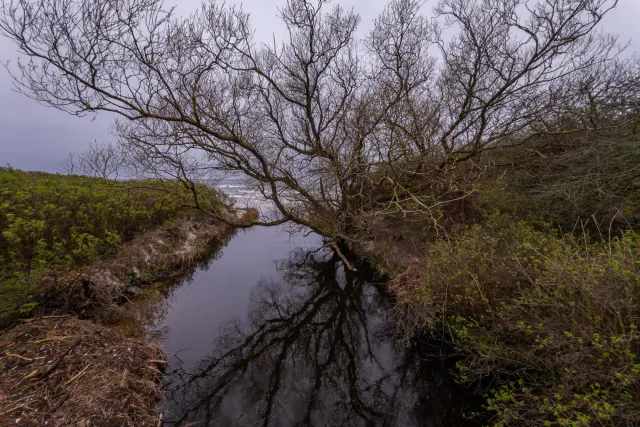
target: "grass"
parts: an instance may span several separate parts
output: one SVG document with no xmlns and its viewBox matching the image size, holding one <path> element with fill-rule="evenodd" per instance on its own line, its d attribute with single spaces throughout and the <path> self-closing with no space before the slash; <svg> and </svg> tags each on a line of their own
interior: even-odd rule
<svg viewBox="0 0 640 427">
<path fill-rule="evenodd" d="M 56 316 L 29 320 L 4 333 L 0 339 L 0 425 L 42 426 L 53 425 L 159 426 L 156 402 L 160 397 L 158 388 L 164 357 L 162 349 L 155 345 L 128 339 L 104 327 L 69 316 Z"/>
</svg>

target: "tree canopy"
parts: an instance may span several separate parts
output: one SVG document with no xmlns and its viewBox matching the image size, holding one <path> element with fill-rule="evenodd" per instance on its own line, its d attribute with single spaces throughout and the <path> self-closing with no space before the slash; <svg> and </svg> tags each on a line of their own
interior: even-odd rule
<svg viewBox="0 0 640 427">
<path fill-rule="evenodd" d="M 326 0 L 288 0 L 279 13 L 288 33 L 283 41 L 255 41 L 250 18 L 242 9 L 211 0 L 189 17 L 179 17 L 159 0 L 1 0 L 0 32 L 15 42 L 23 58 L 12 71 L 19 90 L 39 102 L 80 116 L 106 110 L 120 116 L 113 128 L 118 136 L 120 157 L 148 171 L 173 176 L 192 186 L 195 179 L 217 171 L 243 175 L 275 207 L 260 223 L 273 224 L 293 222 L 332 238 L 361 239 L 367 232 L 366 212 L 430 211 L 440 205 L 466 196 L 468 189 L 438 193 L 427 189 L 431 182 L 446 181 L 448 171 L 485 150 L 522 143 L 541 134 L 589 131 L 624 122 L 631 108 L 637 108 L 639 79 L 637 58 L 620 56 L 623 47 L 616 36 L 601 32 L 597 25 L 618 0 L 440 0 L 429 17 L 419 0 L 391 0 L 364 37 L 357 37 L 360 15 Z"/>
</svg>

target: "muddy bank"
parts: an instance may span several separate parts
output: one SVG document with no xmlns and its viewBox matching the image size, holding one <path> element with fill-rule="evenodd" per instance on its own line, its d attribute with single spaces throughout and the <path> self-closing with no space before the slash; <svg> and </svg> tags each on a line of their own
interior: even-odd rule
<svg viewBox="0 0 640 427">
<path fill-rule="evenodd" d="M 145 233 L 120 247 L 113 258 L 105 260 L 98 260 L 77 273 L 46 277 L 44 282 L 47 293 L 44 314 L 62 314 L 73 313 L 83 318 L 90 318 L 106 324 L 117 321 L 118 307 L 123 303 L 137 296 L 154 283 L 183 275 L 186 271 L 209 253 L 213 243 L 227 239 L 233 232 L 233 228 L 221 222 L 182 219 L 171 225 L 162 227 Z M 248 221 L 256 217 L 256 212 L 250 209 L 229 213 L 241 221 Z"/>
</svg>

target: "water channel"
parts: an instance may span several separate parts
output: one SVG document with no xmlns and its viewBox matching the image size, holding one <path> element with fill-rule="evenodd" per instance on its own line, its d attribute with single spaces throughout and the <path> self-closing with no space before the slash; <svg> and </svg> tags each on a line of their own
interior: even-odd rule
<svg viewBox="0 0 640 427">
<path fill-rule="evenodd" d="M 461 416 L 476 399 L 454 382 L 449 373 L 451 366 L 438 359 L 427 358 L 413 346 L 408 346 L 398 334 L 393 318 L 396 314 L 393 302 L 380 278 L 363 265 L 358 272 L 347 271 L 336 253 L 324 248 L 322 240 L 316 235 L 290 234 L 275 228 L 257 227 L 239 232 L 184 278 L 174 283 L 159 285 L 155 294 L 134 302 L 138 312 L 127 326 L 131 335 L 143 335 L 163 346 L 168 355 L 164 401 L 160 402 L 166 425 L 203 426 L 291 426 L 302 425 L 325 426 L 451 426 L 474 425 Z"/>
</svg>

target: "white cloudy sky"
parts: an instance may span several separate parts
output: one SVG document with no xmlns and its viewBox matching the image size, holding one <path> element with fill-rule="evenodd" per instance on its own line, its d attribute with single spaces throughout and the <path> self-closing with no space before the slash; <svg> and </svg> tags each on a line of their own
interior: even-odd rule
<svg viewBox="0 0 640 427">
<path fill-rule="evenodd" d="M 113 139 L 108 132 L 110 117 L 98 116 L 95 120 L 74 117 L 53 109 L 44 107 L 27 98 L 12 91 L 12 81 L 5 69 L 0 68 L 0 165 L 8 163 L 20 169 L 54 171 L 60 170 L 60 163 L 71 153 L 81 152 L 93 141 L 108 141 Z M 620 0 L 619 6 L 606 17 L 603 24 L 606 30 L 618 33 L 625 40 L 632 40 L 632 49 L 640 50 L 640 0 Z M 277 6 L 283 4 L 283 0 L 228 0 L 227 3 L 242 3 L 245 11 L 251 14 L 256 33 L 257 39 L 270 40 L 273 33 L 280 34 Z M 347 8 L 353 7 L 362 17 L 361 30 L 365 30 L 372 20 L 386 4 L 388 0 L 334 0 L 334 4 L 338 3 Z M 8 40 L 0 38 L 0 61 L 15 60 L 17 56 L 16 49 Z M 178 13 L 186 15 L 196 10 L 201 5 L 201 0 L 180 0 L 177 9 Z M 430 0 L 424 8 L 427 14 L 435 0 Z M 178 0 L 168 0 L 165 4 L 178 3 Z"/>
</svg>

